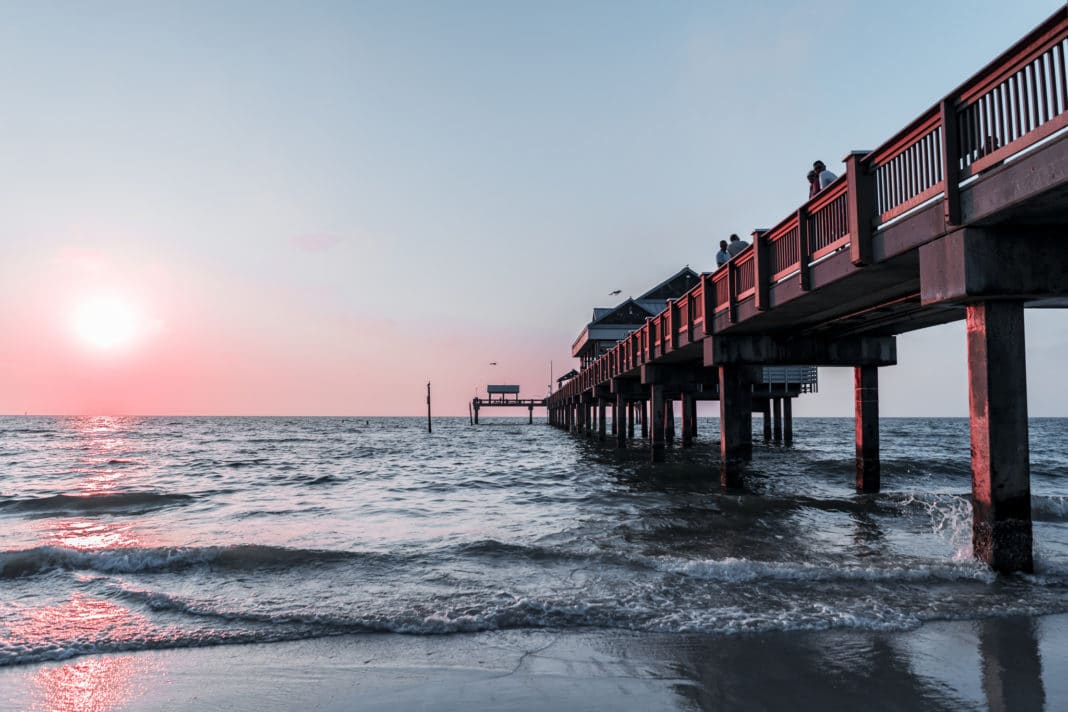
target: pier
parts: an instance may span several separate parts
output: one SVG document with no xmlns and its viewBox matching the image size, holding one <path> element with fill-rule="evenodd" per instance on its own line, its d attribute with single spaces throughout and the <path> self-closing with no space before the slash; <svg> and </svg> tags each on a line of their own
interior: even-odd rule
<svg viewBox="0 0 1068 712">
<path fill-rule="evenodd" d="M 533 424 L 533 411 L 535 407 L 546 407 L 546 399 L 519 399 L 520 386 L 516 385 L 487 385 L 487 395 L 485 399 L 477 397 L 473 398 L 471 403 L 473 410 L 473 424 L 479 424 L 479 410 L 488 407 L 523 408 L 528 408 L 528 423 Z"/>
<path fill-rule="evenodd" d="M 753 230 L 751 245 L 714 273 L 693 274 L 684 291 L 667 297 L 655 314 L 641 315 L 642 299 L 624 301 L 624 318 L 642 319 L 615 334 L 596 317 L 573 348 L 583 368 L 547 399 L 550 423 L 573 433 L 606 439 L 606 409 L 611 408 L 616 445 L 626 448 L 637 416 L 654 462 L 674 437 L 672 401 L 681 400 L 683 446 L 693 437 L 696 399 L 718 400 L 721 486 L 741 487 L 746 463 L 752 459 L 752 412 L 785 411 L 776 421 L 789 429 L 791 400 L 813 385 L 799 375 L 773 389 L 768 369 L 831 366 L 854 368 L 856 488 L 860 493 L 880 491 L 878 368 L 897 364 L 896 335 L 957 320 L 966 320 L 972 469 L 974 555 L 1000 571 L 1029 571 L 1033 568 L 1023 308 L 1068 307 L 1068 9 L 1063 8 L 875 150 L 849 152 L 843 176 L 768 229 Z"/>
</svg>

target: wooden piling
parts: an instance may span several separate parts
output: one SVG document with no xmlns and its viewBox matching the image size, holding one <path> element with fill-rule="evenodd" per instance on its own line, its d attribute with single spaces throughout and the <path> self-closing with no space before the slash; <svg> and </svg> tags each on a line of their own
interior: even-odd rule
<svg viewBox="0 0 1068 712">
<path fill-rule="evenodd" d="M 856 490 L 871 493 L 880 491 L 880 482 L 879 429 L 878 408 L 878 372 L 875 366 L 854 367 L 855 393 Z"/>
<path fill-rule="evenodd" d="M 742 473 L 745 465 L 752 457 L 751 408 L 751 387 L 746 368 L 737 366 L 719 366 L 720 408 L 721 476 L 721 486 L 725 488 L 738 488 L 742 486 Z"/>
<path fill-rule="evenodd" d="M 972 467 L 973 547 L 975 556 L 1002 572 L 1033 571 L 1032 536 L 1029 477 L 1029 456 L 1023 303 L 1019 301 L 985 301 L 966 306 Z"/>
<path fill-rule="evenodd" d="M 649 409 L 652 421 L 648 433 L 652 462 L 662 462 L 665 457 L 665 438 L 664 407 L 665 400 L 663 395 L 664 387 L 658 384 L 649 385 L 650 392 Z"/>
</svg>

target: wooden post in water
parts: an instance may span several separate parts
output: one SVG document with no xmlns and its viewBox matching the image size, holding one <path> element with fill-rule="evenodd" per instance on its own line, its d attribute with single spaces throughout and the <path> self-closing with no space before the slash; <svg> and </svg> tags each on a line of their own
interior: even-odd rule
<svg viewBox="0 0 1068 712">
<path fill-rule="evenodd" d="M 663 462 L 665 457 L 665 426 L 664 417 L 665 409 L 664 386 L 655 383 L 650 385 L 649 416 L 651 423 L 648 433 L 652 462 Z"/>
<path fill-rule="evenodd" d="M 427 384 L 427 419 L 428 433 L 432 433 L 431 416 L 431 385 L 429 381 Z"/>
<path fill-rule="evenodd" d="M 879 423 L 878 414 L 878 372 L 875 366 L 854 367 L 855 393 L 856 486 L 858 492 L 878 492 L 880 488 Z"/>
<path fill-rule="evenodd" d="M 1022 301 L 991 301 L 966 305 L 972 470 L 973 550 L 976 557 L 1001 572 L 1032 571 L 1033 567 L 1026 382 L 1026 360 Z"/>
<path fill-rule="evenodd" d="M 692 445 L 693 441 L 693 434 L 692 411 L 691 406 L 693 402 L 693 395 L 684 392 L 680 395 L 681 409 L 681 441 L 683 447 L 688 447 Z"/>
<path fill-rule="evenodd" d="M 786 397 L 783 401 L 783 425 L 784 445 L 788 447 L 792 445 L 793 441 L 792 412 L 792 398 Z"/>
<path fill-rule="evenodd" d="M 751 375 L 746 367 L 731 365 L 719 366 L 721 471 L 721 487 L 726 488 L 737 488 L 743 485 L 742 473 L 746 462 L 752 459 L 751 390 Z"/>
</svg>

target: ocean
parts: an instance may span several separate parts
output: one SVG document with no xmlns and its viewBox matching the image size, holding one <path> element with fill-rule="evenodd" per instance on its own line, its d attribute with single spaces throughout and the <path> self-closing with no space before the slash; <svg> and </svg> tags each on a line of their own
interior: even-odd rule
<svg viewBox="0 0 1068 712">
<path fill-rule="evenodd" d="M 759 416 L 754 417 L 757 438 L 744 492 L 720 492 L 718 473 L 718 422 L 701 417 L 694 448 L 669 447 L 666 462 L 653 465 L 641 444 L 625 450 L 562 432 L 524 418 L 436 419 L 432 435 L 421 418 L 3 417 L 0 428 L 0 666 L 15 666 L 116 652 L 307 640 L 354 633 L 446 637 L 481 631 L 536 630 L 730 636 L 797 630 L 910 630 L 931 621 L 1000 619 L 1068 612 L 1068 419 L 1032 419 L 1030 437 L 1036 572 L 999 577 L 971 558 L 969 435 L 967 419 L 882 419 L 882 493 L 855 494 L 852 419 L 795 419 L 793 447 L 761 443 Z"/>
</svg>

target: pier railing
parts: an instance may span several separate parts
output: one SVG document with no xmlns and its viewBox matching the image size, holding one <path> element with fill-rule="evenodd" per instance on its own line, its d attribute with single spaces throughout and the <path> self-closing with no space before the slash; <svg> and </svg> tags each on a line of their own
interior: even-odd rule
<svg viewBox="0 0 1068 712">
<path fill-rule="evenodd" d="M 612 348 L 557 393 L 574 396 L 738 322 L 740 305 L 749 301 L 757 312 L 775 307 L 771 289 L 797 276 L 802 290 L 812 290 L 811 267 L 847 249 L 851 263 L 858 269 L 874 263 L 873 238 L 878 231 L 915 210 L 941 199 L 947 228 L 962 224 L 960 189 L 980 174 L 1030 150 L 1068 127 L 1068 7 L 1062 9 L 874 151 L 849 154 L 844 175 L 769 230 L 754 232 L 752 245 L 714 273 L 705 273 L 698 284 Z"/>
</svg>

